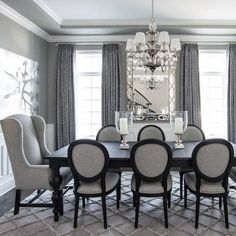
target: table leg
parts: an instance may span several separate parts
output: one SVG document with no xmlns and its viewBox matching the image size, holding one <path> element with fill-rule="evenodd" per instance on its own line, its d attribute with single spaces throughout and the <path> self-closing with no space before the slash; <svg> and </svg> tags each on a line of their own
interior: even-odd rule
<svg viewBox="0 0 236 236">
<path fill-rule="evenodd" d="M 58 221 L 59 217 L 60 198 L 60 187 L 62 182 L 62 178 L 59 171 L 59 168 L 52 168 L 51 171 L 50 185 L 53 187 L 53 191 L 51 199 L 52 199 L 53 205 L 54 221 Z"/>
</svg>

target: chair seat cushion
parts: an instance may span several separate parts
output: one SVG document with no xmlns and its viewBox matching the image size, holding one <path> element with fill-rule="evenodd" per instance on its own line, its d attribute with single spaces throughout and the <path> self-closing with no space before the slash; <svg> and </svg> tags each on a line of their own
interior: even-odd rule
<svg viewBox="0 0 236 236">
<path fill-rule="evenodd" d="M 204 180 L 201 180 L 201 182 L 200 193 L 211 194 L 217 194 L 224 193 L 225 191 L 223 187 L 221 182 L 218 182 L 214 183 L 208 182 Z M 189 173 L 186 173 L 184 176 L 184 180 L 188 188 L 192 190 L 192 191 L 196 191 L 196 177 L 195 173 L 191 173 L 193 172 Z"/>
<path fill-rule="evenodd" d="M 236 181 L 236 167 L 232 167 L 231 171 L 230 172 L 229 176 L 235 183 Z"/>
<path fill-rule="evenodd" d="M 164 191 L 161 181 L 151 182 L 141 180 L 141 184 L 139 189 L 139 193 L 144 194 L 156 194 L 163 193 Z M 169 175 L 167 179 L 167 191 L 171 190 L 172 188 L 172 179 L 170 175 Z M 131 181 L 131 187 L 132 191 L 136 191 L 136 182 L 135 177 L 133 174 Z"/>
<path fill-rule="evenodd" d="M 80 185 L 78 189 L 77 190 L 78 193 L 83 194 L 100 194 L 102 193 L 101 184 L 100 180 L 97 180 L 97 181 L 89 183 L 80 182 Z M 106 191 L 107 192 L 108 192 L 114 188 L 118 183 L 119 179 L 119 174 L 115 173 L 107 172 L 105 179 Z"/>
</svg>

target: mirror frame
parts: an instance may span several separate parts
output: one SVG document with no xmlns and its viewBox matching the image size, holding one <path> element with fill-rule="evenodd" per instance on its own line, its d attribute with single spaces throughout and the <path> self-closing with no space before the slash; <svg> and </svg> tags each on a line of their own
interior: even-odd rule
<svg viewBox="0 0 236 236">
<path fill-rule="evenodd" d="M 127 104 L 128 110 L 135 111 L 135 102 L 134 95 L 135 97 L 134 79 L 134 75 L 136 68 L 136 66 L 134 61 L 130 55 L 130 52 L 126 52 L 126 58 L 127 64 L 126 68 L 127 78 Z M 175 100 L 176 96 L 175 91 L 175 71 L 171 71 L 169 72 L 168 73 L 168 107 L 169 113 L 175 110 Z M 169 120 L 169 114 L 157 114 L 157 116 L 153 119 L 162 120 Z M 146 120 L 148 119 L 143 119 Z"/>
</svg>

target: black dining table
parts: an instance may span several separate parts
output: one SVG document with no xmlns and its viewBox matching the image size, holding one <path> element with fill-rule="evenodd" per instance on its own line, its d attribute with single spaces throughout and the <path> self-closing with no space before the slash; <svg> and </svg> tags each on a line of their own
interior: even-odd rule
<svg viewBox="0 0 236 236">
<path fill-rule="evenodd" d="M 52 197 L 54 218 L 55 221 L 58 221 L 59 215 L 59 204 L 60 196 L 59 198 L 60 193 L 59 192 L 62 181 L 60 174 L 60 167 L 69 167 L 68 159 L 68 155 L 67 151 L 69 146 L 66 146 L 44 157 L 49 160 L 49 166 L 51 170 L 51 174 L 50 183 L 53 189 Z M 105 146 L 108 151 L 110 159 L 110 168 L 115 168 L 113 169 L 131 167 L 130 158 L 130 152 L 132 148 L 136 142 L 129 142 L 130 148 L 127 150 L 122 150 L 119 148 L 120 142 L 100 142 Z M 165 142 L 170 146 L 172 150 L 172 160 L 171 167 L 191 167 L 191 158 L 192 152 L 195 147 L 199 142 L 184 142 L 184 149 L 174 149 L 174 142 Z M 232 144 L 234 151 L 234 158 L 233 165 L 236 166 L 236 145 Z"/>
</svg>

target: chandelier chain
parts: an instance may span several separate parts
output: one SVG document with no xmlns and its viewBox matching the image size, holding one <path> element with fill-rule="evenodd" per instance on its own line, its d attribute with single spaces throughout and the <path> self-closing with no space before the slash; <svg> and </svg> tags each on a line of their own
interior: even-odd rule
<svg viewBox="0 0 236 236">
<path fill-rule="evenodd" d="M 152 0 L 152 21 L 154 21 L 154 0 Z"/>
</svg>

